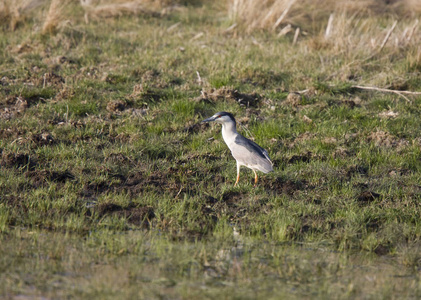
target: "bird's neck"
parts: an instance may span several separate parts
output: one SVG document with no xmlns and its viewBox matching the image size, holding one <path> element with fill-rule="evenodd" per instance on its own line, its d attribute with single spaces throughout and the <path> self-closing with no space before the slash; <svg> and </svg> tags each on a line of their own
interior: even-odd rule
<svg viewBox="0 0 421 300">
<path fill-rule="evenodd" d="M 236 125 L 233 121 L 232 123 L 228 123 L 222 124 L 222 134 L 224 141 L 228 144 L 230 144 L 235 138 L 238 134 L 236 129 Z"/>
</svg>

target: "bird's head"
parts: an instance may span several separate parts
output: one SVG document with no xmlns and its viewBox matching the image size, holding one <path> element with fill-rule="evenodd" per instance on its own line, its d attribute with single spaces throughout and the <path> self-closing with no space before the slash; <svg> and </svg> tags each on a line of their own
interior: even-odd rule
<svg viewBox="0 0 421 300">
<path fill-rule="evenodd" d="M 232 122 L 235 124 L 236 123 L 235 120 L 234 116 L 230 113 L 226 112 L 219 112 L 213 115 L 213 116 L 202 121 L 202 123 L 206 122 L 210 122 L 214 121 L 214 122 L 222 124 L 226 124 Z"/>
</svg>

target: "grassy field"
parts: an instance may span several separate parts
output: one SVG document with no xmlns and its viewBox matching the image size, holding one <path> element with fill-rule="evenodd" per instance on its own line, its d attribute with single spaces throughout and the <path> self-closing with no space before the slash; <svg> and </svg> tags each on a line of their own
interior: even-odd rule
<svg viewBox="0 0 421 300">
<path fill-rule="evenodd" d="M 111 12 L 102 6 L 83 7 L 73 0 L 59 9 L 45 0 L 36 5 L 10 9 L 10 0 L 0 7 L 0 138 L 0 298 L 10 299 L 55 299 L 60 298 L 112 299 L 201 299 L 205 298 L 272 299 L 416 299 L 421 297 L 421 80 L 421 30 L 417 20 L 420 10 L 383 4 L 362 9 L 323 7 L 306 14 L 304 7 L 294 3 L 282 21 L 272 7 L 265 7 L 250 16 L 239 1 L 218 1 L 212 5 L 198 1 L 158 2 L 148 6 L 112 7 Z M 236 165 L 220 134 L 220 126 L 199 123 L 219 110 L 235 114 L 240 132 L 266 148 L 274 163 L 274 173 L 260 175 L 259 185 L 254 189 L 252 170 L 242 169 L 239 186 L 235 187 Z M 368 90 L 368 86 L 387 90 Z"/>
</svg>

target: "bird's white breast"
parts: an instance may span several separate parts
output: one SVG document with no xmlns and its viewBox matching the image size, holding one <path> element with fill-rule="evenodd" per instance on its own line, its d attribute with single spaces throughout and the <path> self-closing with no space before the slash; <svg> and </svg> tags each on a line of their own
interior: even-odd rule
<svg viewBox="0 0 421 300">
<path fill-rule="evenodd" d="M 231 128 L 227 126 L 223 126 L 222 129 L 222 135 L 225 142 L 230 149 L 231 150 L 232 150 L 232 146 L 235 142 L 235 139 L 238 134 L 236 131 Z"/>
</svg>

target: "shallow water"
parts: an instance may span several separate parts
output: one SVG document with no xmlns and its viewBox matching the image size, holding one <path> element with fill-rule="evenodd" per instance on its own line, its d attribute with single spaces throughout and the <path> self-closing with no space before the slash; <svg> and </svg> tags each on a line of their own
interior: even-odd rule
<svg viewBox="0 0 421 300">
<path fill-rule="evenodd" d="M 16 230 L 1 238 L 0 278 L 1 296 L 8 298 L 38 297 L 47 299 L 71 297 L 82 298 L 168 298 L 172 299 L 217 298 L 279 298 L 284 297 L 300 299 L 305 298 L 353 298 L 374 299 L 385 298 L 414 299 L 421 296 L 420 270 L 406 267 L 392 256 L 377 256 L 373 254 L 332 251 L 329 247 L 313 244 L 275 244 L 263 241 L 258 242 L 238 236 L 231 239 L 214 239 L 206 241 L 174 241 L 161 234 L 145 231 L 119 232 L 94 232 L 87 236 L 39 231 Z"/>
</svg>

